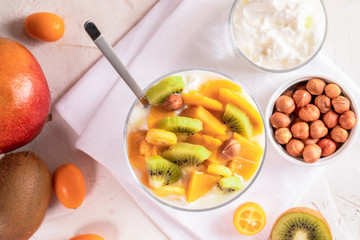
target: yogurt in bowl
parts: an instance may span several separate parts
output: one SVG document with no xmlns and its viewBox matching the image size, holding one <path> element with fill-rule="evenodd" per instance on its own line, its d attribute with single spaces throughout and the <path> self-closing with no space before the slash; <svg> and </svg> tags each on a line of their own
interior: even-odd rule
<svg viewBox="0 0 360 240">
<path fill-rule="evenodd" d="M 258 175 L 263 164 L 266 150 L 266 134 L 263 117 L 259 107 L 256 102 L 245 89 L 223 74 L 208 69 L 186 69 L 162 76 L 148 87 L 145 95 L 150 104 L 145 106 L 140 101 L 135 101 L 127 117 L 124 135 L 125 139 L 125 150 L 130 168 L 135 179 L 146 192 L 164 205 L 177 209 L 188 211 L 204 211 L 213 209 L 223 206 L 242 195 L 251 185 Z"/>
<path fill-rule="evenodd" d="M 321 0 L 237 0 L 233 5 L 230 17 L 230 29 L 233 41 L 236 51 L 246 58 L 252 65 L 262 70 L 273 72 L 284 72 L 296 69 L 307 63 L 318 53 L 322 46 L 325 39 L 327 28 L 327 21 L 325 9 Z"/>
</svg>

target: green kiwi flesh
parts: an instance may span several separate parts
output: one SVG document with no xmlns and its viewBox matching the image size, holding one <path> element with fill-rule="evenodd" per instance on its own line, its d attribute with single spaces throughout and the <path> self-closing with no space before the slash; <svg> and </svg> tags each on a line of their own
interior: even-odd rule
<svg viewBox="0 0 360 240">
<path fill-rule="evenodd" d="M 331 240 L 332 238 L 330 231 L 325 222 L 319 218 L 311 214 L 303 212 L 291 212 L 285 214 L 278 219 L 273 228 L 270 239 L 273 240 L 295 240 L 299 239 L 310 240 Z"/>
<path fill-rule="evenodd" d="M 225 111 L 223 117 L 223 122 L 229 126 L 231 130 L 240 134 L 247 138 L 251 138 L 253 134 L 253 127 L 249 118 L 246 113 L 241 110 L 232 104 L 230 103 L 226 105 Z"/>
<path fill-rule="evenodd" d="M 158 122 L 158 128 L 173 132 L 178 135 L 191 135 L 202 130 L 202 127 L 203 123 L 199 120 L 198 119 L 179 116 L 169 116 L 171 117 L 166 117 L 162 119 Z"/>
<path fill-rule="evenodd" d="M 181 169 L 176 165 L 158 155 L 156 155 L 146 158 L 146 164 L 149 181 L 150 186 L 157 188 L 162 186 L 171 184 L 175 182 L 180 179 L 181 175 Z"/>
<path fill-rule="evenodd" d="M 145 95 L 149 103 L 153 105 L 163 103 L 166 98 L 170 95 L 173 94 L 180 93 L 184 90 L 185 84 L 181 76 L 170 76 L 163 79 L 153 86 L 148 89 L 145 93 Z"/>
<path fill-rule="evenodd" d="M 182 142 L 181 142 L 172 146 L 168 149 L 163 152 L 163 156 L 170 161 L 178 165 L 179 166 L 197 166 L 199 165 L 206 159 L 211 155 L 211 152 L 204 147 L 200 145 L 193 144 Z"/>
<path fill-rule="evenodd" d="M 243 188 L 243 184 L 241 178 L 238 176 L 234 175 L 234 176 L 222 178 L 218 180 L 217 185 L 220 190 L 224 192 L 228 193 L 240 190 Z"/>
</svg>

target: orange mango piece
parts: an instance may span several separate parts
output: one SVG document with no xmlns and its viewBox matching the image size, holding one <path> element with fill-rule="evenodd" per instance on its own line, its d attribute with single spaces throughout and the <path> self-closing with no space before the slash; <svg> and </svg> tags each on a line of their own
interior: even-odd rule
<svg viewBox="0 0 360 240">
<path fill-rule="evenodd" d="M 186 108 L 186 109 L 182 111 L 180 115 L 183 116 L 192 118 L 196 118 L 202 121 L 203 122 L 203 126 L 202 133 L 214 136 L 215 135 L 225 135 L 227 131 L 227 127 L 219 120 L 215 117 L 207 110 L 201 106 L 197 106 L 199 107 L 194 107 Z"/>
<path fill-rule="evenodd" d="M 167 185 L 154 189 L 155 196 L 156 195 L 162 197 L 172 195 L 181 196 L 185 196 L 185 189 L 183 187 L 177 186 L 172 186 Z"/>
<path fill-rule="evenodd" d="M 158 121 L 166 117 L 171 116 L 175 116 L 175 112 L 173 111 L 166 111 L 162 105 L 152 105 L 150 109 L 150 113 L 148 118 L 147 120 L 147 124 L 149 129 L 153 128 L 157 128 Z"/>
<path fill-rule="evenodd" d="M 264 149 L 260 146 L 254 142 L 251 141 L 247 139 L 243 136 L 239 134 L 235 133 L 234 132 L 233 137 L 239 142 L 240 146 L 240 151 L 238 155 L 239 156 L 248 160 L 252 161 L 256 163 L 260 162 L 264 152 Z"/>
<path fill-rule="evenodd" d="M 232 172 L 235 174 L 242 176 L 244 180 L 248 180 L 254 175 L 258 168 L 259 164 L 259 162 L 253 162 L 238 156 L 237 156 L 229 162 L 228 167 L 231 171 Z"/>
<path fill-rule="evenodd" d="M 209 190 L 213 188 L 220 177 L 211 175 L 201 172 L 193 171 L 190 176 L 190 178 L 186 193 L 186 199 L 188 203 L 196 201 L 199 197 L 204 196 L 207 192 L 208 194 Z"/>
<path fill-rule="evenodd" d="M 262 133 L 263 131 L 264 126 L 262 118 L 260 112 L 250 103 L 243 97 L 237 93 L 231 90 L 224 88 L 220 88 L 219 93 L 219 101 L 226 105 L 227 103 L 231 103 L 243 111 L 247 114 L 254 128 L 254 132 L 257 134 Z"/>
<path fill-rule="evenodd" d="M 127 142 L 128 154 L 129 160 L 132 166 L 136 168 L 146 169 L 144 168 L 146 168 L 145 159 L 145 158 L 150 156 L 155 155 L 162 150 L 160 147 L 154 146 L 146 142 L 145 139 L 147 132 L 148 131 L 141 130 L 140 131 L 132 132 L 128 135 Z"/>
<path fill-rule="evenodd" d="M 192 106 L 201 106 L 209 110 L 223 111 L 223 104 L 216 100 L 202 95 L 196 94 L 186 93 L 182 93 L 182 98 L 185 105 Z"/>
<path fill-rule="evenodd" d="M 219 79 L 217 80 L 211 80 L 204 83 L 199 87 L 198 92 L 203 95 L 213 99 L 218 99 L 219 93 L 219 89 L 222 88 L 230 89 L 235 92 L 239 92 L 239 94 L 242 90 L 242 88 L 240 86 L 233 82 L 228 80 L 223 79 Z"/>
</svg>

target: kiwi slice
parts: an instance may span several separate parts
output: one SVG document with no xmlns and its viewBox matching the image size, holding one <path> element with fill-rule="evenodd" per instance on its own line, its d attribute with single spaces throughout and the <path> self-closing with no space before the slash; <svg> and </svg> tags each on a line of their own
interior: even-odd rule
<svg viewBox="0 0 360 240">
<path fill-rule="evenodd" d="M 156 84 L 148 89 L 145 93 L 145 95 L 149 103 L 153 105 L 156 104 L 160 104 L 164 102 L 164 101 L 169 95 L 182 92 L 185 86 L 185 84 L 181 76 L 170 76 L 161 80 Z"/>
<path fill-rule="evenodd" d="M 305 207 L 295 207 L 284 212 L 276 221 L 272 229 L 270 240 L 294 240 L 298 239 L 313 240 L 331 240 L 332 238 L 330 230 L 326 221 L 324 217 L 320 213 L 315 210 Z"/>
<path fill-rule="evenodd" d="M 240 190 L 243 188 L 243 184 L 241 179 L 239 176 L 235 175 L 234 176 L 222 178 L 218 180 L 217 185 L 221 191 L 226 192 L 232 192 Z"/>
<path fill-rule="evenodd" d="M 197 166 L 199 165 L 206 159 L 211 155 L 211 152 L 204 147 L 200 145 L 193 144 L 182 142 L 181 142 L 172 146 L 168 149 L 163 152 L 163 156 L 170 161 L 178 165 L 179 166 Z"/>
<path fill-rule="evenodd" d="M 242 135 L 247 138 L 251 138 L 253 134 L 253 127 L 249 118 L 246 113 L 230 103 L 229 102 L 226 106 L 225 111 L 223 115 L 223 122 L 229 126 L 231 130 Z"/>
<path fill-rule="evenodd" d="M 149 181 L 149 185 L 155 188 L 156 188 L 173 183 L 180 179 L 181 175 L 181 170 L 178 166 L 171 162 L 165 159 L 158 155 L 156 155 L 146 158 L 146 164 L 148 175 Z"/>
<path fill-rule="evenodd" d="M 162 119 L 158 122 L 158 128 L 173 132 L 178 135 L 191 135 L 202 130 L 202 127 L 203 123 L 199 120 L 198 119 L 179 116 L 169 116 L 171 117 L 166 117 Z"/>
</svg>

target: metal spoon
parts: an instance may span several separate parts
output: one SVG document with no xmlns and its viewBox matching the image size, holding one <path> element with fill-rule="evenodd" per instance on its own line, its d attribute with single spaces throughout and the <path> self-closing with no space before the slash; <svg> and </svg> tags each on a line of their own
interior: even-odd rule
<svg viewBox="0 0 360 240">
<path fill-rule="evenodd" d="M 94 23 L 92 21 L 88 21 L 84 24 L 84 28 L 96 45 L 111 64 L 121 77 L 136 96 L 142 104 L 147 104 L 147 100 L 145 98 L 143 91 L 140 87 L 117 56 L 114 50 L 110 44 L 106 40 Z"/>
</svg>

